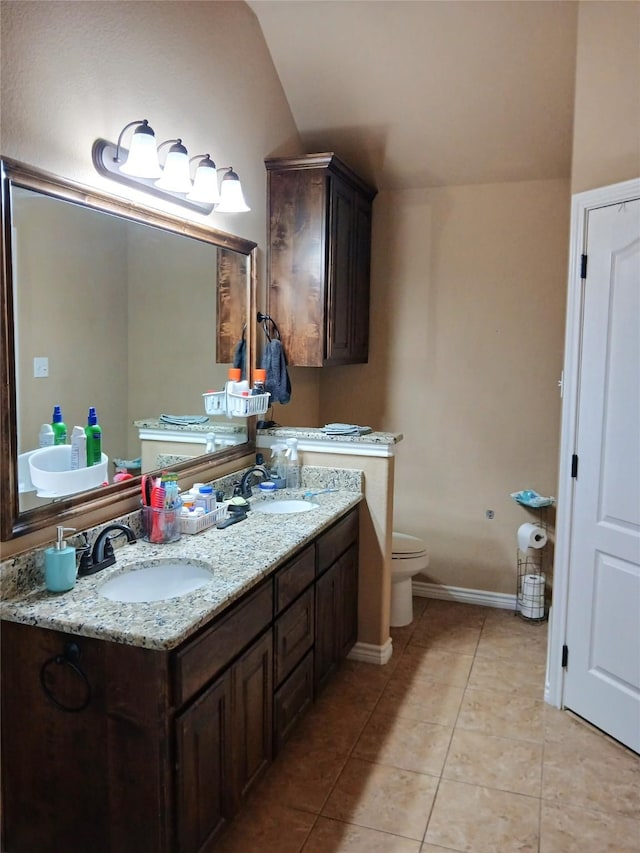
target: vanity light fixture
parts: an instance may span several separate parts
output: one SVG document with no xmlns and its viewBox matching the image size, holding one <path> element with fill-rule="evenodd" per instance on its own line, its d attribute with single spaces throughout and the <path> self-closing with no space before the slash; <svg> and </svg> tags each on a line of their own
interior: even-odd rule
<svg viewBox="0 0 640 853">
<path fill-rule="evenodd" d="M 187 194 L 193 188 L 190 177 L 188 153 L 180 138 L 164 141 L 158 148 L 158 154 L 164 146 L 171 145 L 164 166 L 161 177 L 155 182 L 155 186 L 164 191 Z"/>
<path fill-rule="evenodd" d="M 114 158 L 121 172 L 130 176 L 150 179 L 159 178 L 162 174 L 158 159 L 158 154 L 156 146 L 155 134 L 146 119 L 132 122 L 126 125 L 119 135 Z M 127 157 L 122 158 L 122 140 L 125 132 L 134 125 L 139 125 L 133 134 L 130 150 Z"/>
<path fill-rule="evenodd" d="M 145 119 L 131 122 L 122 129 L 116 145 L 104 139 L 98 139 L 93 143 L 92 154 L 94 166 L 100 174 L 124 184 L 205 214 L 211 213 L 214 209 L 222 213 L 246 212 L 250 210 L 244 198 L 238 176 L 230 165 L 218 169 L 208 153 L 190 158 L 181 138 L 167 140 L 156 147 L 155 133 Z M 137 127 L 132 136 L 131 147 L 128 151 L 121 145 L 125 132 L 132 127 Z M 159 163 L 158 154 L 166 145 L 170 145 L 163 167 Z M 199 160 L 192 182 L 190 172 L 190 164 Z M 219 190 L 217 172 L 225 172 Z"/>
<path fill-rule="evenodd" d="M 250 210 L 245 201 L 238 175 L 231 167 L 226 167 L 228 170 L 222 179 L 220 193 L 220 202 L 216 207 L 216 211 L 225 213 L 245 212 Z"/>
<path fill-rule="evenodd" d="M 198 155 L 190 159 L 190 163 L 200 160 L 196 168 L 195 174 L 193 182 L 193 186 L 186 196 L 188 200 L 209 203 L 216 205 L 220 202 L 220 195 L 218 187 L 217 174 L 217 169 L 215 164 L 208 153 L 203 155 Z"/>
</svg>

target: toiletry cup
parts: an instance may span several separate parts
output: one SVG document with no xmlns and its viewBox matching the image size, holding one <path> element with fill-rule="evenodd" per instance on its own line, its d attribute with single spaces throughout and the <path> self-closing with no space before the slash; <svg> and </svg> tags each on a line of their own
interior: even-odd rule
<svg viewBox="0 0 640 853">
<path fill-rule="evenodd" d="M 276 484 L 272 481 L 264 481 L 259 483 L 259 490 L 260 494 L 263 499 L 268 499 L 273 500 L 275 496 Z"/>
<path fill-rule="evenodd" d="M 181 520 L 180 516 L 182 507 L 180 503 L 171 509 L 159 508 L 148 506 L 142 507 L 143 517 L 143 525 L 144 539 L 154 544 L 165 544 L 177 541 L 181 538 Z"/>
<path fill-rule="evenodd" d="M 51 592 L 64 592 L 73 588 L 75 584 L 77 576 L 77 569 L 75 559 L 75 550 L 72 562 L 59 560 L 52 563 L 45 567 L 45 581 L 47 590 Z"/>
</svg>

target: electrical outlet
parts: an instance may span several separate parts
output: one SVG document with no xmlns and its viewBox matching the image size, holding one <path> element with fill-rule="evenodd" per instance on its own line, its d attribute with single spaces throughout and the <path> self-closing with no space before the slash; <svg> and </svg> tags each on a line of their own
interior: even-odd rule
<svg viewBox="0 0 640 853">
<path fill-rule="evenodd" d="M 49 370 L 48 357 L 34 357 L 34 365 L 33 372 L 34 378 L 47 378 L 49 375 Z"/>
</svg>

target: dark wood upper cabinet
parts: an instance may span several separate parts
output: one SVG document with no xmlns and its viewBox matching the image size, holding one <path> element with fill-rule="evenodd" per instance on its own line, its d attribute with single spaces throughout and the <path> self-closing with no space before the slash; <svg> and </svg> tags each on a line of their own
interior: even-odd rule
<svg viewBox="0 0 640 853">
<path fill-rule="evenodd" d="M 289 365 L 316 367 L 366 362 L 368 357 L 370 265 L 372 202 L 377 192 L 331 152 L 291 158 L 271 158 L 266 160 L 268 200 L 268 312 L 278 324 Z"/>
</svg>

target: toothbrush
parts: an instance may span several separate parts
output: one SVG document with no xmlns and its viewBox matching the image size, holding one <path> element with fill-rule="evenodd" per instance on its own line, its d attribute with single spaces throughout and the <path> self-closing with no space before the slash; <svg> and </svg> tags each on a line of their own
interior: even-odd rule
<svg viewBox="0 0 640 853">
<path fill-rule="evenodd" d="M 321 494 L 332 492 L 336 492 L 340 491 L 336 488 L 327 488 L 314 492 L 310 491 L 306 491 L 303 497 L 303 499 L 314 497 Z"/>
</svg>

